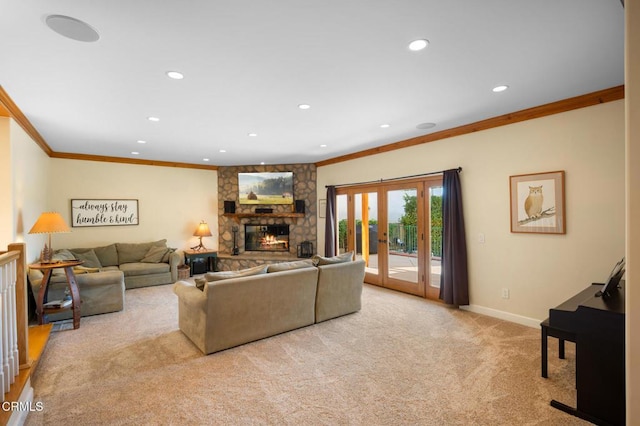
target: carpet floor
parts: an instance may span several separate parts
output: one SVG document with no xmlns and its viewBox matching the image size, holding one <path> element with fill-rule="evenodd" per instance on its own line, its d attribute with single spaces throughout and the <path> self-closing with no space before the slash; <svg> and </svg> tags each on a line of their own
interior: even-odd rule
<svg viewBox="0 0 640 426">
<path fill-rule="evenodd" d="M 80 329 L 53 332 L 33 381 L 34 401 L 41 401 L 45 409 L 28 414 L 26 425 L 273 425 L 582 425 L 588 423 L 548 406 L 551 398 L 575 406 L 575 345 L 567 342 L 567 359 L 559 360 L 555 338 L 549 341 L 549 379 L 540 378 L 540 330 L 456 309 L 409 295 L 365 285 L 363 293 L 363 307 L 360 312 L 213 354 L 206 357 L 179 331 L 177 321 L 177 300 L 170 285 L 127 290 L 124 311 L 82 318 Z"/>
</svg>

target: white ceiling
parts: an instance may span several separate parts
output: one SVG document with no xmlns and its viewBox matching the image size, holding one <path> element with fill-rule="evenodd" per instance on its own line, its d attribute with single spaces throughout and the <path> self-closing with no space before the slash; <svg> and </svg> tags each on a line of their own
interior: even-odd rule
<svg viewBox="0 0 640 426">
<path fill-rule="evenodd" d="M 0 84 L 54 151 L 164 161 L 217 165 L 279 164 L 315 162 L 624 84 L 624 10 L 620 0 L 250 0 L 134 1 L 0 0 Z M 80 42 L 63 37 L 46 26 L 45 19 L 50 14 L 66 15 L 88 23 L 101 34 L 98 42 Z M 429 39 L 428 49 L 410 52 L 408 42 L 421 38 Z M 170 80 L 165 73 L 172 70 L 183 72 L 184 80 Z M 501 84 L 510 86 L 506 92 L 492 93 L 492 87 Z M 434 122 L 432 130 L 418 130 L 416 124 Z M 307 111 L 297 108 L 302 102 L 312 106 Z M 150 115 L 161 118 L 156 124 L 147 120 Z"/>
</svg>

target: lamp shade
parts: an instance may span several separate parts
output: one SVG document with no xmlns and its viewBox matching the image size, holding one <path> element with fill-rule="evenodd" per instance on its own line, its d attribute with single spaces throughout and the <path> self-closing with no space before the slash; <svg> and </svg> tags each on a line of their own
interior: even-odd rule
<svg viewBox="0 0 640 426">
<path fill-rule="evenodd" d="M 212 234 L 208 225 L 206 222 L 202 221 L 198 226 L 196 230 L 193 235 L 199 237 L 208 237 L 212 236 Z"/>
<path fill-rule="evenodd" d="M 56 212 L 43 212 L 40 216 L 29 232 L 29 234 L 56 233 L 67 233 L 71 231 L 60 214 Z"/>
</svg>

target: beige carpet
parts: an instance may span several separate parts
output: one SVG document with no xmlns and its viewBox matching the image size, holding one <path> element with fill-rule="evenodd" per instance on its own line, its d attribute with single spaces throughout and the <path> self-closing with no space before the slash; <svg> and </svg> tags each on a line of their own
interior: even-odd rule
<svg viewBox="0 0 640 426">
<path fill-rule="evenodd" d="M 548 406 L 553 397 L 571 405 L 575 405 L 574 374 L 575 346 L 567 343 L 567 360 L 558 360 L 556 339 L 550 339 L 549 379 L 540 378 L 540 331 L 496 319 L 449 308 L 420 298 L 365 285 L 361 312 L 204 357 L 177 328 L 177 299 L 169 285 L 127 290 L 125 311 L 83 318 L 79 329 L 53 333 L 33 382 L 36 401 L 43 401 L 44 411 L 30 413 L 26 425 L 184 425 L 227 424 L 342 425 L 578 425 L 587 423 Z"/>
</svg>

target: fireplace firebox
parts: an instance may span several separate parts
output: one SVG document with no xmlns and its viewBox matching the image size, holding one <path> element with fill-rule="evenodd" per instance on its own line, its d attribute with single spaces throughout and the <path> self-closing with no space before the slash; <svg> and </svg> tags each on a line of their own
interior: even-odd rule
<svg viewBox="0 0 640 426">
<path fill-rule="evenodd" d="M 289 251 L 289 225 L 267 225 L 245 224 L 245 251 Z"/>
</svg>

